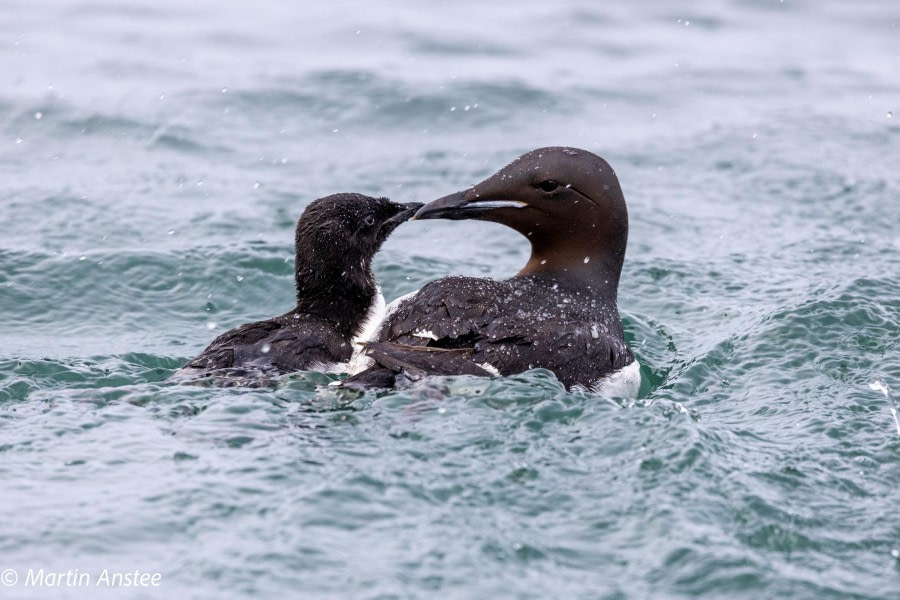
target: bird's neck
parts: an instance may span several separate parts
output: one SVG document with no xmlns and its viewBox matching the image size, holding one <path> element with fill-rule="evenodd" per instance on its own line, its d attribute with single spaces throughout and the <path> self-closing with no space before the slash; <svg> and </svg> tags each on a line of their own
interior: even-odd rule
<svg viewBox="0 0 900 600">
<path fill-rule="evenodd" d="M 334 325 L 345 337 L 352 338 L 361 326 L 377 294 L 377 288 L 371 269 L 370 261 L 361 260 L 349 262 L 328 269 L 326 261 L 302 260 L 297 256 L 298 262 L 295 271 L 295 279 L 297 294 L 297 305 L 295 312 L 309 314 Z"/>
<path fill-rule="evenodd" d="M 531 276 L 556 280 L 586 286 L 603 292 L 604 296 L 615 302 L 624 258 L 624 250 L 618 253 L 603 246 L 573 243 L 573 239 L 560 240 L 554 237 L 535 235 L 530 238 L 532 249 L 529 261 L 516 277 Z"/>
</svg>

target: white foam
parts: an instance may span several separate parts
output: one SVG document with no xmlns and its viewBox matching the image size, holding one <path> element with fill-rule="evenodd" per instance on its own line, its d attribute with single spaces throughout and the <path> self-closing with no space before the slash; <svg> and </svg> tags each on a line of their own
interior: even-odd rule
<svg viewBox="0 0 900 600">
<path fill-rule="evenodd" d="M 900 436 L 900 418 L 898 418 L 898 413 L 896 403 L 891 397 L 890 389 L 883 381 L 875 380 L 869 384 L 869 388 L 875 391 L 880 391 L 891 404 L 889 408 L 898 434 Z"/>
<path fill-rule="evenodd" d="M 304 370 L 326 373 L 329 374 L 340 374 L 345 372 L 349 362 L 339 363 L 332 363 L 314 362 Z"/>
</svg>

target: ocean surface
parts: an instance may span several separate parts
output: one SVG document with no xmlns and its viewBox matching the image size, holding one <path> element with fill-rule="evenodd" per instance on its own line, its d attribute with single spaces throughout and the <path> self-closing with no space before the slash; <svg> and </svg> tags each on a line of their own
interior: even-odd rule
<svg viewBox="0 0 900 600">
<path fill-rule="evenodd" d="M 0 598 L 524 598 L 897 599 L 900 595 L 900 427 L 892 414 L 900 386 L 900 6 L 894 1 L 789 0 L 603 3 L 586 1 L 293 3 L 150 0 L 0 1 Z M 607 400 L 565 391 L 550 372 L 538 370 L 505 379 L 443 378 L 391 393 L 348 396 L 320 389 L 337 376 L 309 373 L 286 376 L 271 389 L 220 389 L 165 383 L 169 375 L 224 330 L 292 308 L 293 224 L 315 197 L 346 191 L 424 202 L 472 185 L 530 149 L 565 144 L 599 153 L 617 169 L 629 207 L 632 231 L 618 298 L 628 341 L 643 366 L 640 398 Z M 448 273 L 508 278 L 528 259 L 527 240 L 496 224 L 429 220 L 401 225 L 376 259 L 376 272 L 388 301 Z M 106 584 L 102 577 L 123 573 L 157 575 L 156 583 Z"/>
</svg>

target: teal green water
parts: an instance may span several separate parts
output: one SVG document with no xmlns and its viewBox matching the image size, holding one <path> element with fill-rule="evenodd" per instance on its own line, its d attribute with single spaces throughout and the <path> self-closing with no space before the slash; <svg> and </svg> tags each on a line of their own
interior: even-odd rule
<svg viewBox="0 0 900 600">
<path fill-rule="evenodd" d="M 688 8 L 660 2 L 606 6 L 574 0 L 494 6 L 471 2 L 410 7 L 400 2 L 342 3 L 316 9 L 278 3 L 0 2 L 0 569 L 0 598 L 823 598 L 892 599 L 900 594 L 900 432 L 891 411 L 900 383 L 900 125 L 900 12 L 893 2 L 698 2 Z M 436 378 L 404 391 L 351 397 L 320 389 L 334 377 L 309 372 L 287 376 L 272 390 L 229 390 L 166 384 L 166 377 L 226 328 L 281 313 L 292 305 L 292 228 L 302 208 L 316 197 L 342 191 L 387 195 L 399 201 L 427 201 L 475 183 L 531 148 L 563 144 L 590 149 L 616 168 L 629 205 L 632 232 L 619 297 L 627 338 L 643 366 L 640 399 L 616 402 L 564 391 L 551 374 L 538 370 L 503 380 Z M 388 300 L 449 273 L 509 277 L 527 260 L 527 241 L 495 224 L 433 221 L 402 225 L 377 258 L 376 271 Z M 103 570 L 160 573 L 159 587 L 110 588 L 96 585 Z M 28 572 L 87 573 L 91 585 L 29 586 Z"/>
</svg>

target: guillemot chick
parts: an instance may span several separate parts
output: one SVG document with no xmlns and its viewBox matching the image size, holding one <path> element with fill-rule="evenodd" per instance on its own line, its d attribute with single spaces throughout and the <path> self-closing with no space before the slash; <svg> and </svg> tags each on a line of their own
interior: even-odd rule
<svg viewBox="0 0 900 600">
<path fill-rule="evenodd" d="M 615 172 L 605 160 L 585 150 L 550 146 L 529 152 L 481 183 L 423 206 L 413 219 L 478 219 L 503 224 L 523 234 L 531 243 L 531 258 L 520 272 L 506 281 L 454 276 L 433 281 L 392 307 L 367 351 L 376 364 L 344 382 L 349 388 L 392 387 L 398 378 L 414 380 L 428 374 L 454 374 L 511 375 L 535 368 L 550 369 L 567 388 L 583 388 L 598 391 L 617 379 L 615 394 L 635 396 L 640 382 L 639 368 L 625 342 L 617 304 L 617 290 L 627 244 L 628 218 L 625 201 Z M 461 358 L 469 362 L 465 370 L 457 366 Z"/>
<path fill-rule="evenodd" d="M 295 237 L 295 258 L 296 307 L 283 315 L 267 320 L 242 325 L 219 336 L 199 355 L 174 374 L 173 378 L 181 380 L 213 377 L 217 385 L 258 385 L 254 381 L 300 370 L 335 370 L 352 357 L 355 337 L 362 335 L 367 322 L 378 323 L 384 311 L 384 301 L 371 270 L 372 259 L 392 231 L 416 212 L 422 203 L 400 204 L 385 199 L 345 193 L 317 199 L 304 210 L 297 223 Z"/>
</svg>

